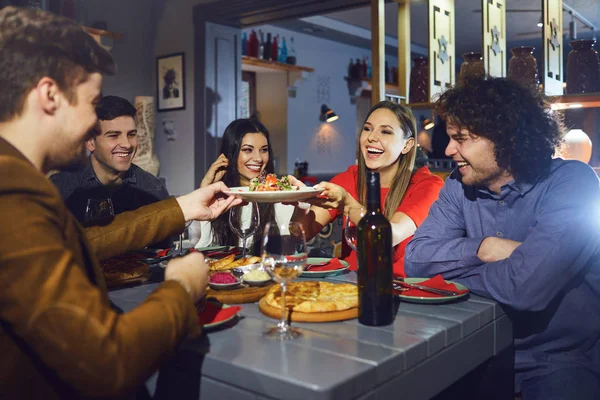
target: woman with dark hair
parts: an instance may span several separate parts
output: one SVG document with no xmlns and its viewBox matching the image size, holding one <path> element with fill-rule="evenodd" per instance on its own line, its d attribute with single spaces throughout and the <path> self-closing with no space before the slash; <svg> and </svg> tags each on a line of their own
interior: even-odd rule
<svg viewBox="0 0 600 400">
<path fill-rule="evenodd" d="M 358 165 L 349 166 L 348 170 L 336 176 L 329 182 L 322 182 L 318 186 L 326 189 L 320 197 L 308 200 L 313 206 L 305 213 L 297 212 L 293 218 L 304 222 L 307 238 L 313 237 L 328 223 L 343 213 L 345 220 L 347 211 L 352 207 L 366 206 L 366 171 L 377 171 L 380 175 L 382 210 L 392 226 L 394 253 L 394 274 L 404 276 L 404 253 L 406 245 L 416 229 L 426 217 L 430 206 L 437 198 L 444 181 L 432 174 L 425 166 L 413 172 L 416 153 L 416 125 L 414 116 L 409 109 L 401 105 L 387 101 L 382 101 L 375 105 L 369 112 L 363 125 L 359 140 Z M 342 256 L 355 269 L 357 263 L 356 252 L 352 250 L 342 240 Z M 357 223 L 361 216 L 349 213 L 352 223 Z"/>
<path fill-rule="evenodd" d="M 239 119 L 230 123 L 226 128 L 222 138 L 220 155 L 210 167 L 204 177 L 200 186 L 204 187 L 221 180 L 229 187 L 249 186 L 251 179 L 259 176 L 261 172 L 274 173 L 273 155 L 268 131 L 265 126 L 255 119 Z M 214 221 L 210 222 L 195 222 L 190 227 L 190 238 L 193 243 L 197 241 L 196 248 L 200 248 L 215 245 L 227 245 L 238 246 L 240 241 L 228 224 L 230 211 L 227 211 Z M 252 254 L 260 254 L 260 246 L 262 241 L 263 229 L 267 222 L 285 223 L 290 220 L 293 213 L 294 207 L 289 205 L 259 203 L 260 226 L 256 233 L 247 242 Z M 250 218 L 250 208 L 247 212 L 243 212 L 241 218 Z"/>
</svg>

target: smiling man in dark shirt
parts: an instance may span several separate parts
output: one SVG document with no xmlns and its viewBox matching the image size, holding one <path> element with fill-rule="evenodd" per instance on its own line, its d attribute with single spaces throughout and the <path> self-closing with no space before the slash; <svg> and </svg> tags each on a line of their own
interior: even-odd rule
<svg viewBox="0 0 600 400">
<path fill-rule="evenodd" d="M 542 98 L 513 82 L 498 78 L 472 80 L 444 92 L 436 104 L 436 111 L 446 120 L 449 139 L 446 154 L 454 159 L 458 167 L 446 181 L 427 218 L 415 233 L 406 250 L 405 265 L 407 276 L 432 276 L 437 274 L 464 284 L 475 293 L 492 298 L 499 302 L 513 322 L 515 353 L 515 388 L 524 400 L 600 400 L 600 181 L 590 166 L 578 161 L 552 157 L 561 139 L 561 128 Z"/>
<path fill-rule="evenodd" d="M 95 108 L 98 120 L 94 137 L 85 144 L 90 153 L 89 163 L 84 169 L 57 173 L 50 178 L 58 188 L 69 209 L 80 222 L 85 222 L 85 214 L 88 199 L 102 200 L 111 198 L 115 214 L 136 209 L 169 197 L 169 193 L 159 179 L 132 163 L 138 146 L 137 131 L 135 123 L 136 109 L 128 100 L 116 96 L 106 96 L 101 98 Z"/>
</svg>

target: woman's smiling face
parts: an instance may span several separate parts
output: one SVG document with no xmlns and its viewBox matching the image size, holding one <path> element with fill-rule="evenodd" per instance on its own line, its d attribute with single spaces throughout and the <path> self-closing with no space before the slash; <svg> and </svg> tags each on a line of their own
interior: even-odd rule
<svg viewBox="0 0 600 400">
<path fill-rule="evenodd" d="M 265 168 L 269 159 L 269 147 L 267 139 L 265 135 L 258 132 L 248 133 L 243 137 L 237 161 L 237 166 L 240 177 L 240 184 L 243 186 L 248 186 L 251 179 L 257 177 Z"/>
<path fill-rule="evenodd" d="M 385 108 L 379 108 L 371 113 L 364 125 L 360 138 L 360 143 L 361 151 L 368 169 L 383 172 L 391 172 L 398 168 L 398 159 L 401 154 L 405 154 L 411 149 L 414 144 L 413 138 L 406 139 L 405 134 L 395 113 Z"/>
</svg>

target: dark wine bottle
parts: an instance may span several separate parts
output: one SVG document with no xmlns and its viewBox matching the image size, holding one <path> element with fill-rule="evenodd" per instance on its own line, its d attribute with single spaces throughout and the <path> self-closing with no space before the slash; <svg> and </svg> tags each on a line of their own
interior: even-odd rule
<svg viewBox="0 0 600 400">
<path fill-rule="evenodd" d="M 357 225 L 358 281 L 359 303 L 359 322 L 364 325 L 375 326 L 390 325 L 393 321 L 394 317 L 392 251 L 392 233 L 390 223 L 381 212 L 380 191 L 380 181 L 378 172 L 368 171 L 367 176 L 367 212 Z"/>
</svg>

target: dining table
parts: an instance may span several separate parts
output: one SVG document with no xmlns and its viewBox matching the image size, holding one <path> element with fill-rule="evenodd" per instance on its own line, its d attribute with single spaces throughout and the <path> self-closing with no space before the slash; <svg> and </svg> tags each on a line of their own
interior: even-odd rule
<svg viewBox="0 0 600 400">
<path fill-rule="evenodd" d="M 471 293 L 463 298 L 443 304 L 427 304 L 411 303 L 396 299 L 395 320 L 390 326 L 362 326 L 357 319 L 322 323 L 291 323 L 303 332 L 296 340 L 280 341 L 263 336 L 264 332 L 276 325 L 277 321 L 261 313 L 257 303 L 241 304 L 241 310 L 235 318 L 220 326 L 205 331 L 201 337 L 184 341 L 175 352 L 146 383 L 147 392 L 156 399 L 178 399 L 378 399 L 512 399 L 514 354 L 512 324 L 499 303 Z M 137 286 L 113 290 L 108 294 L 112 302 L 126 312 L 140 304 L 161 282 L 153 282 Z M 331 282 L 357 282 L 356 272 L 347 271 L 342 274 L 320 279 Z"/>
</svg>

